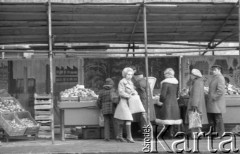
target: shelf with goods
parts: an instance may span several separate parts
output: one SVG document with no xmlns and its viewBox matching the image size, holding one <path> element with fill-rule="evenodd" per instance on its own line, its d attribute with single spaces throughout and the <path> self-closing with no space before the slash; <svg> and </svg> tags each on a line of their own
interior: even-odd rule
<svg viewBox="0 0 240 154">
<path fill-rule="evenodd" d="M 40 126 L 32 117 L 30 113 L 24 109 L 18 100 L 13 97 L 7 96 L 9 97 L 0 97 L 0 109 L 1 107 L 0 114 L 0 125 L 1 135 L 0 133 L 1 138 L 6 140 L 7 141 L 10 139 L 15 139 L 19 138 L 23 139 L 33 137 L 35 139 L 38 133 L 38 130 Z"/>
<path fill-rule="evenodd" d="M 52 138 L 52 132 L 54 128 L 53 127 L 53 107 L 52 98 L 50 95 L 44 94 L 34 94 L 34 108 L 35 120 L 41 125 L 39 129 L 38 137 L 41 138 Z"/>
</svg>

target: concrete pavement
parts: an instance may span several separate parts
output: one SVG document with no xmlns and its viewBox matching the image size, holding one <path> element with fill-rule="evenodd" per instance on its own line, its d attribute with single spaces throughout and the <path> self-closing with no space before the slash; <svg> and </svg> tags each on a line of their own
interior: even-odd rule
<svg viewBox="0 0 240 154">
<path fill-rule="evenodd" d="M 101 139 L 88 140 L 84 140 L 70 139 L 65 141 L 61 141 L 56 139 L 54 144 L 52 144 L 51 140 L 43 139 L 39 139 L 35 140 L 11 140 L 7 143 L 3 141 L 0 147 L 0 154 L 55 154 L 78 153 L 110 153 L 114 154 L 121 153 L 144 153 L 142 152 L 144 141 L 136 141 L 136 143 L 121 143 L 114 140 L 107 142 Z M 203 139 L 199 141 L 199 151 L 202 153 L 210 153 L 208 150 L 208 143 L 207 139 Z M 158 153 L 168 153 L 162 147 L 166 147 L 162 141 L 163 146 L 160 143 L 157 143 L 157 149 Z M 219 147 L 219 143 L 230 138 L 226 138 L 223 140 L 213 140 L 213 148 L 217 149 L 220 153 Z M 236 142 L 236 147 L 240 149 L 240 139 L 238 136 Z M 193 140 L 189 140 L 189 147 L 193 149 Z M 175 140 L 167 140 L 168 145 L 171 146 Z M 178 148 L 182 148 L 184 144 L 180 144 Z M 225 148 L 229 148 L 231 144 L 227 144 Z"/>
</svg>

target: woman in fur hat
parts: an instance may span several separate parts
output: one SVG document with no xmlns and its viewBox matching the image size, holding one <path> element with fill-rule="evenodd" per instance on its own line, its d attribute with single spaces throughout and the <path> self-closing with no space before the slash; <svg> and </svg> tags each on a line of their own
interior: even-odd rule
<svg viewBox="0 0 240 154">
<path fill-rule="evenodd" d="M 168 68 L 164 71 L 164 75 L 165 79 L 161 82 L 161 87 L 160 102 L 164 103 L 163 104 L 161 108 L 157 108 L 156 115 L 157 116 L 156 123 L 162 124 L 166 126 L 166 130 L 165 131 L 169 129 L 171 125 L 179 125 L 182 123 L 182 119 L 180 118 L 180 114 L 179 107 L 177 101 L 178 85 L 178 81 L 174 76 L 174 71 L 172 68 Z M 170 136 L 168 137 L 173 137 L 172 130 L 170 130 Z"/>
<path fill-rule="evenodd" d="M 118 121 L 118 131 L 117 140 L 123 142 L 125 141 L 122 136 L 123 127 L 123 123 L 126 122 L 127 140 L 128 142 L 133 143 L 134 143 L 131 132 L 131 122 L 133 119 L 132 114 L 134 113 L 145 112 L 145 110 L 143 106 L 139 96 L 137 92 L 134 88 L 134 86 L 131 80 L 134 73 L 133 69 L 126 67 L 122 72 L 123 79 L 119 81 L 118 89 L 120 100 L 119 104 L 117 106 L 114 116 Z"/>
</svg>

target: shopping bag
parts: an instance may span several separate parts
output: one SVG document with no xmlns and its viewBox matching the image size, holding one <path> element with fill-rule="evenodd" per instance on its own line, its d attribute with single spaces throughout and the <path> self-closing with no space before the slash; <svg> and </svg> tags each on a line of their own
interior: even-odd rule
<svg viewBox="0 0 240 154">
<path fill-rule="evenodd" d="M 140 98 L 139 95 L 135 95 L 131 96 L 128 100 L 128 103 L 130 111 L 132 114 L 137 113 L 145 112 L 145 110 L 143 106 Z"/>
<path fill-rule="evenodd" d="M 201 116 L 201 114 L 199 112 L 195 111 L 190 111 L 188 112 L 189 120 L 189 129 L 193 128 L 197 128 L 202 127 Z"/>
<path fill-rule="evenodd" d="M 99 118 L 99 125 L 100 127 L 104 127 L 104 117 L 102 113 L 102 111 L 100 111 Z"/>
</svg>

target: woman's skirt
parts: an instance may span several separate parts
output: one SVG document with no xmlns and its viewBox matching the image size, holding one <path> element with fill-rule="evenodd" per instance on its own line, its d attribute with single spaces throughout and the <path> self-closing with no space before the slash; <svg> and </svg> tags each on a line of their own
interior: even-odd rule
<svg viewBox="0 0 240 154">
<path fill-rule="evenodd" d="M 125 99 L 121 99 L 118 105 L 117 106 L 114 114 L 114 118 L 121 120 L 132 121 L 133 121 L 132 113 L 131 112 L 127 103 L 127 100 Z"/>
</svg>

